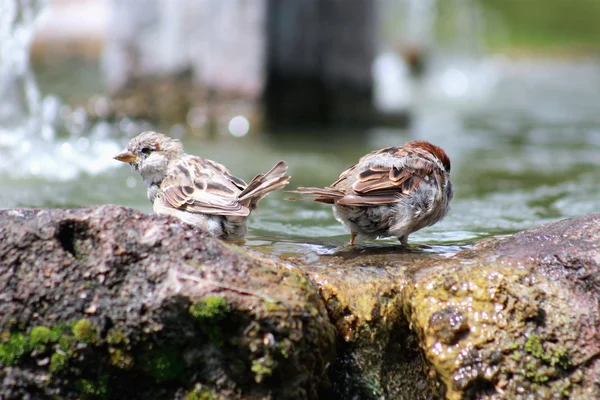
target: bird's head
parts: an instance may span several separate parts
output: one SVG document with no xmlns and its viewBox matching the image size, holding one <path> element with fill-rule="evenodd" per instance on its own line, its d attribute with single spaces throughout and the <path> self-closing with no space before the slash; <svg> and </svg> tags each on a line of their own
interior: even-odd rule
<svg viewBox="0 0 600 400">
<path fill-rule="evenodd" d="M 150 179 L 154 181 L 162 180 L 170 163 L 174 160 L 180 157 L 183 153 L 183 146 L 179 140 L 171 138 L 163 134 L 151 131 L 146 131 L 130 140 L 125 150 L 114 156 L 116 160 L 130 164 L 132 168 L 139 172 L 145 180 Z M 160 179 L 154 179 L 162 176 Z"/>
</svg>

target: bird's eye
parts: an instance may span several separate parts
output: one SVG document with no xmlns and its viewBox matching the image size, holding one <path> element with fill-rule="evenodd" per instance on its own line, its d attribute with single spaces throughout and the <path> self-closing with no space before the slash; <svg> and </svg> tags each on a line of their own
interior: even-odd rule
<svg viewBox="0 0 600 400">
<path fill-rule="evenodd" d="M 149 155 L 153 150 L 153 149 L 149 147 L 145 147 L 141 149 L 141 153 L 145 155 Z"/>
</svg>

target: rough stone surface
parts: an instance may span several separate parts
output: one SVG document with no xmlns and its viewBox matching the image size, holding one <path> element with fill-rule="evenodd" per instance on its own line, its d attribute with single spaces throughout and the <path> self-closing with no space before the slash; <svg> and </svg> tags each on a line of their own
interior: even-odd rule
<svg viewBox="0 0 600 400">
<path fill-rule="evenodd" d="M 334 390 L 339 398 L 396 399 L 442 398 L 455 399 L 583 399 L 600 398 L 600 311 L 599 303 L 600 249 L 600 213 L 585 217 L 570 219 L 543 226 L 506 238 L 484 240 L 476 246 L 448 258 L 414 249 L 363 247 L 348 249 L 313 260 L 301 269 L 317 284 L 338 332 L 338 357 L 331 372 Z"/>
<path fill-rule="evenodd" d="M 306 399 L 315 398 L 327 383 L 326 369 L 334 353 L 334 331 L 318 294 L 299 272 L 258 256 L 252 256 L 238 247 L 206 236 L 194 228 L 169 218 L 145 215 L 137 211 L 115 206 L 104 206 L 95 208 L 67 210 L 0 210 L 0 399 L 40 398 L 169 399 Z"/>
<path fill-rule="evenodd" d="M 408 282 L 406 278 L 407 265 L 418 265 L 429 260 L 431 255 L 419 254 L 398 246 L 389 248 L 348 248 L 331 255 L 323 256 L 316 262 L 308 262 L 300 267 L 315 283 L 325 303 L 338 334 L 337 357 L 330 374 L 333 385 L 333 398 L 346 399 L 390 399 L 423 400 L 443 397 L 443 386 L 437 381 L 429 377 L 430 368 L 420 347 L 419 338 L 411 331 L 410 322 L 405 316 L 404 309 L 405 302 L 404 287 Z"/>
<path fill-rule="evenodd" d="M 19 398 L 26 393 L 35 398 L 59 397 L 124 398 L 307 398 L 350 399 L 600 399 L 600 214 L 560 221 L 508 237 L 486 240 L 449 258 L 417 247 L 364 245 L 316 257 L 313 253 L 293 260 L 299 269 L 289 269 L 262 257 L 249 255 L 242 248 L 206 237 L 194 229 L 163 217 L 149 217 L 128 209 L 110 206 L 81 210 L 8 210 L 0 212 L 0 357 L 0 398 Z"/>
</svg>

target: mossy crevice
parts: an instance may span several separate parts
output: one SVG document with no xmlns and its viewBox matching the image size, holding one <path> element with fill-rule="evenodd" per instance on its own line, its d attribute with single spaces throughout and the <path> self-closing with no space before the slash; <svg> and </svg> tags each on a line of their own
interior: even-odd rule
<svg viewBox="0 0 600 400">
<path fill-rule="evenodd" d="M 212 342 L 221 346 L 224 342 L 223 330 L 221 325 L 231 312 L 231 308 L 226 299 L 216 296 L 208 296 L 193 302 L 188 309 L 189 313 L 197 322 L 198 327 L 208 338 Z"/>
</svg>

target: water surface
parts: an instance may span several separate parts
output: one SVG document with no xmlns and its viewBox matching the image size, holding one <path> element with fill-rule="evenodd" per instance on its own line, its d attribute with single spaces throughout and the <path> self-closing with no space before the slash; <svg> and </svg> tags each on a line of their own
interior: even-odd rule
<svg viewBox="0 0 600 400">
<path fill-rule="evenodd" d="M 299 133 L 277 140 L 267 135 L 253 135 L 241 138 L 225 137 L 212 141 L 189 138 L 184 141 L 188 152 L 210 158 L 226 165 L 237 175 L 248 181 L 255 174 L 268 170 L 279 158 L 288 161 L 292 177 L 291 186 L 323 186 L 332 183 L 340 173 L 365 153 L 384 146 L 399 145 L 411 139 L 427 139 L 445 148 L 452 161 L 452 178 L 456 194 L 449 214 L 444 221 L 409 236 L 412 251 L 450 255 L 486 237 L 511 233 L 563 218 L 598 212 L 600 195 L 600 90 L 600 63 L 592 61 L 538 61 L 497 62 L 495 66 L 499 78 L 493 91 L 484 96 L 477 92 L 456 99 L 417 92 L 411 125 L 408 129 L 375 128 L 349 138 L 324 132 L 310 135 Z M 152 212 L 141 179 L 126 166 L 115 161 L 98 169 L 81 169 L 75 178 L 49 178 L 34 174 L 14 176 L 4 173 L 1 178 L 0 207 L 76 207 L 111 203 L 134 207 L 146 212 Z M 307 202 L 291 202 L 283 199 L 290 195 L 280 192 L 272 194 L 261 202 L 260 207 L 251 217 L 249 232 L 245 246 L 261 251 L 286 256 L 297 256 L 308 253 L 327 254 L 342 249 L 350 236 L 333 217 L 330 206 Z M 114 138 L 106 136 L 108 145 L 103 151 L 108 161 L 110 151 L 126 143 L 125 133 Z M 390 239 L 361 244 L 358 249 L 397 245 L 396 240 Z M 90 149 L 74 146 L 68 150 L 74 153 L 78 163 L 84 162 Z"/>
</svg>

